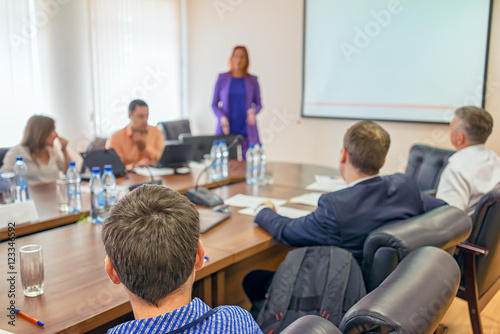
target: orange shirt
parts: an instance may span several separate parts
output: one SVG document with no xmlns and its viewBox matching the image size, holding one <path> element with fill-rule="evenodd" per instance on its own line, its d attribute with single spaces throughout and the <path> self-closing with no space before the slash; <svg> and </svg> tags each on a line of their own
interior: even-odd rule
<svg viewBox="0 0 500 334">
<path fill-rule="evenodd" d="M 120 157 L 124 164 L 128 167 L 142 160 L 149 160 L 149 163 L 153 164 L 158 162 L 164 150 L 164 137 L 162 132 L 158 128 L 148 125 L 147 127 L 146 142 L 146 146 L 144 150 L 140 150 L 139 145 L 132 140 L 133 131 L 130 125 L 112 135 L 107 144 L 107 148 L 113 148 Z"/>
</svg>

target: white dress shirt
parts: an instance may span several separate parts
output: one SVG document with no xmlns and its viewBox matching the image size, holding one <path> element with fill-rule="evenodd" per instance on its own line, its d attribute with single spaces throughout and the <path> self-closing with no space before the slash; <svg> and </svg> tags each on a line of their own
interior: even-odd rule
<svg viewBox="0 0 500 334">
<path fill-rule="evenodd" d="M 500 189 L 500 157 L 493 151 L 486 148 L 484 144 L 479 144 L 467 147 L 455 153 L 449 158 L 449 162 L 442 173 L 439 184 L 437 189 L 436 198 L 441 199 L 448 203 L 449 205 L 457 207 L 466 212 L 471 216 L 473 214 L 480 199 L 483 195 L 495 189 Z"/>
</svg>

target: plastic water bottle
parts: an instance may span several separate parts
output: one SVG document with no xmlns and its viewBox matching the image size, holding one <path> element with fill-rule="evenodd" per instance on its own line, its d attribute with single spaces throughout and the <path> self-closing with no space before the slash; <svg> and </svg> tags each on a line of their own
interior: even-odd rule
<svg viewBox="0 0 500 334">
<path fill-rule="evenodd" d="M 23 160 L 22 156 L 17 156 L 13 169 L 15 176 L 15 202 L 17 203 L 26 201 L 29 199 L 28 190 L 28 170 L 26 165 Z"/>
<path fill-rule="evenodd" d="M 219 149 L 221 152 L 221 178 L 223 179 L 228 178 L 228 165 L 229 153 L 227 145 L 225 140 L 223 138 L 219 143 Z"/>
<path fill-rule="evenodd" d="M 210 152 L 211 163 L 211 167 L 209 175 L 211 180 L 218 180 L 219 178 L 219 170 L 218 166 L 220 165 L 220 161 L 218 161 L 218 157 L 217 150 L 218 152 L 219 141 L 215 140 L 217 141 L 214 141 Z"/>
<path fill-rule="evenodd" d="M 103 174 L 102 181 L 104 188 L 104 197 L 106 214 L 116 202 L 116 179 L 113 173 L 112 169 L 112 165 L 105 165 Z"/>
<path fill-rule="evenodd" d="M 246 158 L 246 183 L 249 184 L 255 184 L 255 177 L 254 179 L 253 174 L 254 166 L 253 168 L 254 160 L 254 144 L 250 144 L 250 145 L 246 153 L 245 160 Z"/>
<path fill-rule="evenodd" d="M 261 159 L 260 154 L 261 153 L 260 148 L 260 144 L 255 144 L 254 147 L 253 159 L 252 168 L 252 177 L 254 181 L 254 184 L 258 184 L 259 180 L 259 168 Z"/>
<path fill-rule="evenodd" d="M 262 144 L 259 144 L 259 152 L 260 160 L 258 168 L 258 184 L 263 185 L 267 184 L 266 175 L 266 155 L 263 147 Z"/>
<path fill-rule="evenodd" d="M 81 179 L 79 174 L 76 168 L 76 165 L 74 161 L 69 162 L 69 167 L 66 174 L 67 183 L 68 209 L 69 212 L 81 212 L 82 208 L 81 197 Z"/>
<path fill-rule="evenodd" d="M 105 208 L 104 189 L 100 174 L 100 167 L 92 167 L 92 175 L 90 181 L 91 203 L 91 211 L 90 209 L 92 223 L 95 224 L 103 223 L 105 216 Z"/>
<path fill-rule="evenodd" d="M 216 155 L 216 180 L 221 180 L 222 178 L 222 144 L 220 140 L 215 151 Z"/>
</svg>

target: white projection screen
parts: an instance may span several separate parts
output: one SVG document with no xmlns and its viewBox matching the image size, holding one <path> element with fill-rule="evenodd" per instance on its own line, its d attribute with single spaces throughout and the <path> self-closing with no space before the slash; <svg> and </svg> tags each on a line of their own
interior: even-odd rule
<svg viewBox="0 0 500 334">
<path fill-rule="evenodd" d="M 457 106 L 467 105 L 484 106 L 485 87 L 491 0 L 304 0 L 304 45 L 302 117 L 382 120 L 439 123 L 449 123 Z"/>
</svg>

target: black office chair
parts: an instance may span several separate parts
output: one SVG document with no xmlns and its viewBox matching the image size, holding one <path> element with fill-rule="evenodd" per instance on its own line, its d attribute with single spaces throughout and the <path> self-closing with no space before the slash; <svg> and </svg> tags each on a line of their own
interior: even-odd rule
<svg viewBox="0 0 500 334">
<path fill-rule="evenodd" d="M 239 135 L 212 135 L 194 136 L 190 136 L 180 135 L 180 142 L 184 144 L 191 144 L 195 147 L 195 151 L 194 155 L 193 160 L 199 161 L 203 160 L 203 156 L 210 153 L 211 148 L 215 140 L 225 139 L 228 146 L 230 146 Z M 234 159 L 241 160 L 241 145 L 236 143 L 229 151 L 229 159 Z"/>
<path fill-rule="evenodd" d="M 362 268 L 367 293 L 378 287 L 391 272 L 396 269 L 406 256 L 413 251 L 424 246 L 432 246 L 440 248 L 452 255 L 459 243 L 465 241 L 470 234 L 472 226 L 469 216 L 461 210 L 450 206 L 442 206 L 419 216 L 383 226 L 371 232 L 364 243 Z"/>
<path fill-rule="evenodd" d="M 474 225 L 470 236 L 466 242 L 458 245 L 459 253 L 457 257 L 462 267 L 462 280 L 459 291 L 457 296 L 468 302 L 469 310 L 473 333 L 478 334 L 482 333 L 482 328 L 480 318 L 480 313 L 497 292 L 500 288 L 500 190 L 490 192 L 483 196 L 478 205 L 473 218 Z"/>
<path fill-rule="evenodd" d="M 179 142 L 179 135 L 184 134 L 191 134 L 190 123 L 186 118 L 182 120 L 160 122 L 156 125 L 162 131 L 167 142 L 171 142 L 175 141 Z"/>
<path fill-rule="evenodd" d="M 281 334 L 301 334 L 305 333 L 322 334 L 330 334 L 347 333 L 351 334 L 364 333 L 400 334 L 407 333 L 431 334 L 438 326 L 440 321 L 452 303 L 459 284 L 460 276 L 460 270 L 454 258 L 442 250 L 435 247 L 422 247 L 410 253 L 379 287 L 368 294 L 349 309 L 342 319 L 338 329 L 326 319 L 318 316 L 308 316 L 298 319 L 283 330 Z"/>
<path fill-rule="evenodd" d="M 87 148 L 87 151 L 85 152 L 88 152 L 96 150 L 101 150 L 105 149 L 106 143 L 108 138 L 102 137 L 97 137 L 92 141 L 90 142 Z"/>
<path fill-rule="evenodd" d="M 3 160 L 7 152 L 10 148 L 11 147 L 2 147 L 4 148 L 0 148 L 0 168 L 1 168 L 3 164 Z"/>
<path fill-rule="evenodd" d="M 455 151 L 437 148 L 425 145 L 414 145 L 410 150 L 409 159 L 405 174 L 409 175 L 416 183 L 421 191 L 430 192 L 436 191 L 440 178 L 442 172 L 446 166 L 449 158 Z"/>
</svg>

